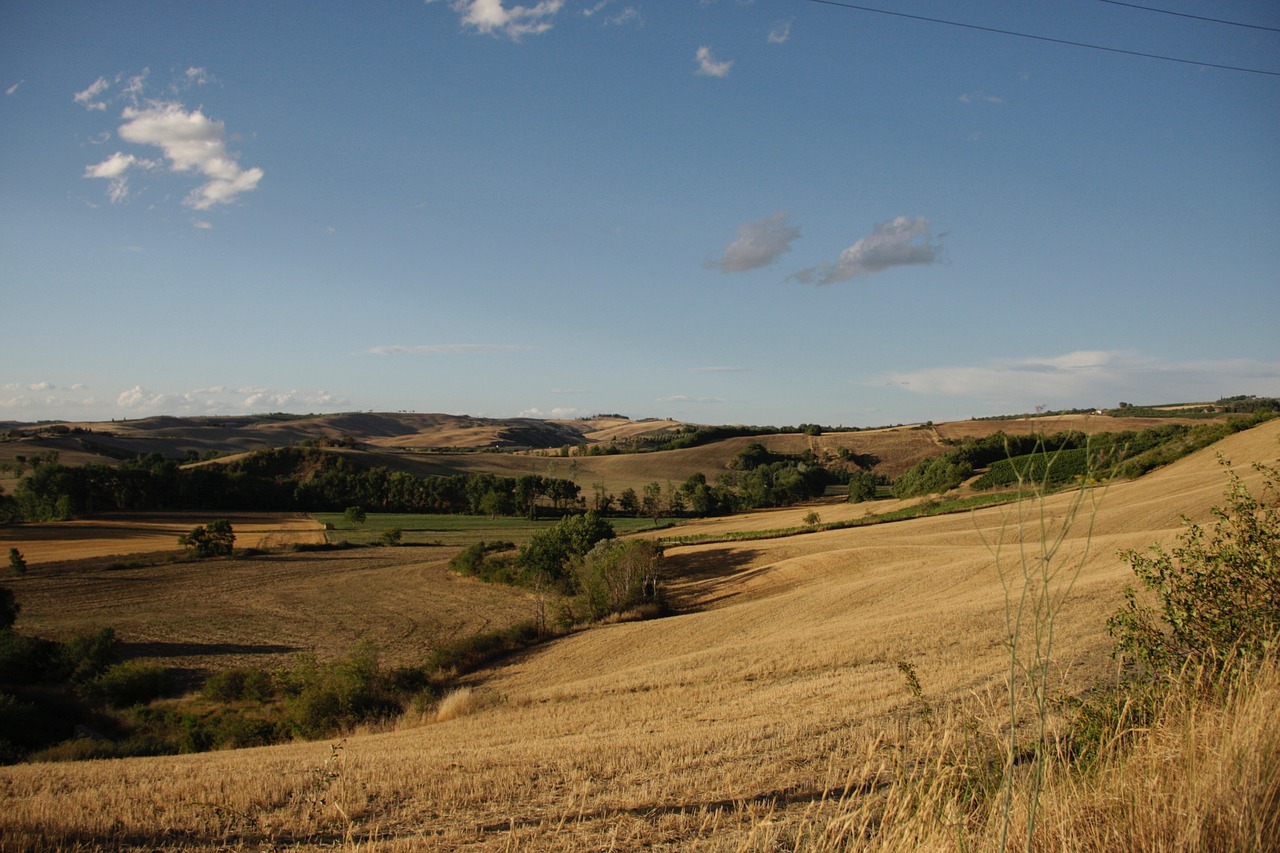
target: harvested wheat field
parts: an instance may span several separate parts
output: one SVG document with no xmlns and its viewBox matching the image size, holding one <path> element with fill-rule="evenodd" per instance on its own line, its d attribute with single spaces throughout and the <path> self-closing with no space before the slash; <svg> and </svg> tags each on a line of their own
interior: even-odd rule
<svg viewBox="0 0 1280 853">
<path fill-rule="evenodd" d="M 41 566 L 6 582 L 23 604 L 19 629 L 58 640 L 107 627 L 114 629 L 127 655 L 186 670 L 210 672 L 237 666 L 275 667 L 289 665 L 298 653 L 311 653 L 324 660 L 345 656 L 358 640 L 374 642 L 388 666 L 416 664 L 442 644 L 478 631 L 502 628 L 530 617 L 534 608 L 528 591 L 462 577 L 446 568 L 458 548 L 402 547 L 311 553 L 275 553 L 249 557 L 111 567 L 97 560 Z"/>
<path fill-rule="evenodd" d="M 998 729 L 1006 652 L 1005 582 L 1017 587 L 1016 539 L 1038 548 L 1040 524 L 1062 525 L 1076 493 L 1049 497 L 1040 516 L 1018 519 L 1032 504 L 772 540 L 670 549 L 668 590 L 683 610 L 677 617 L 583 630 L 474 677 L 469 712 L 443 722 L 407 719 L 395 731 L 243 752 L 0 769 L 2 849 L 309 849 L 412 850 L 793 849 L 799 829 L 832 810 L 844 790 L 854 799 L 879 789 L 895 743 L 910 734 L 922 700 L 935 709 L 964 707 L 976 728 Z M 1116 551 L 1175 541 L 1182 514 L 1204 522 L 1227 486 L 1214 451 L 1224 454 L 1247 484 L 1259 480 L 1248 464 L 1280 459 L 1280 423 L 1273 421 L 1135 481 L 1088 493 L 1054 563 L 1077 580 L 1055 625 L 1052 692 L 1058 697 L 1079 691 L 1109 668 L 1104 624 L 1132 576 Z M 923 693 L 914 697 L 898 667 L 904 661 L 915 667 Z M 1004 541 L 999 568 L 987 545 Z"/>
<path fill-rule="evenodd" d="M 18 547 L 30 565 L 41 563 L 101 557 L 114 557 L 170 551 L 182 551 L 177 539 L 199 525 L 207 524 L 216 516 L 231 522 L 236 538 L 236 547 L 262 549 L 277 548 L 297 544 L 325 543 L 324 527 L 306 515 L 298 513 L 236 513 L 232 514 L 167 512 L 140 514 L 106 514 L 93 518 L 61 522 L 29 523 L 0 527 L 0 548 Z"/>
</svg>

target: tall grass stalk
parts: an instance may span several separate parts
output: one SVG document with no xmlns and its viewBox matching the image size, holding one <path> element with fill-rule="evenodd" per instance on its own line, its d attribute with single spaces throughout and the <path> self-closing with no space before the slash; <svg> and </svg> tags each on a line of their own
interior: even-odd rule
<svg viewBox="0 0 1280 853">
<path fill-rule="evenodd" d="M 1078 487 L 1063 499 L 1050 501 L 1054 466 L 1063 451 L 1049 451 L 1041 439 L 1036 452 L 1026 457 L 1022 468 L 1015 467 L 1017 500 L 1008 504 L 994 540 L 979 532 L 994 561 L 1004 593 L 1005 626 L 1008 651 L 1007 694 L 1008 730 L 1004 748 L 1004 767 L 1000 802 L 1001 826 L 999 850 L 1008 850 L 1017 764 L 1029 759 L 1025 829 L 1027 850 L 1034 835 L 1039 798 L 1044 782 L 1044 749 L 1048 735 L 1050 678 L 1055 624 L 1087 560 L 1097 509 L 1106 487 L 1093 488 L 1097 464 L 1092 456 Z M 1032 731 L 1030 747 L 1023 748 L 1019 734 L 1028 711 Z M 1080 525 L 1084 525 L 1081 547 L 1067 550 L 1064 546 Z"/>
</svg>

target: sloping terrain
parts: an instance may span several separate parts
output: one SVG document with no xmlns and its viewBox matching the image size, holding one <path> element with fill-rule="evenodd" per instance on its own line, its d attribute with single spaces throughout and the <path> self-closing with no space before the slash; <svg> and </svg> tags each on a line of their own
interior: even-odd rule
<svg viewBox="0 0 1280 853">
<path fill-rule="evenodd" d="M 898 667 L 908 661 L 919 675 L 924 700 L 937 707 L 965 701 L 977 731 L 998 727 L 1002 673 L 1007 670 L 1005 590 L 1018 568 L 993 558 L 989 544 L 1003 540 L 1006 559 L 1021 536 L 1034 551 L 1042 521 L 1051 530 L 1067 516 L 1072 493 L 1048 498 L 1040 515 L 1019 520 L 1017 507 L 756 542 L 670 549 L 666 590 L 682 610 L 676 617 L 588 630 L 538 648 L 474 679 L 488 704 L 470 716 L 344 740 L 202 756 L 0 768 L 6 807 L 0 815 L 7 850 L 100 846 L 143 849 L 214 848 L 230 845 L 312 848 L 360 844 L 360 850 L 457 850 L 736 849 L 766 830 L 779 831 L 848 786 L 875 788 L 881 762 L 893 762 L 892 739 L 908 736 L 919 711 Z M 1078 692 L 1108 667 L 1104 624 L 1132 577 L 1116 551 L 1174 541 L 1183 515 L 1205 522 L 1227 484 L 1214 453 L 1222 452 L 1247 484 L 1259 481 L 1249 463 L 1280 461 L 1280 422 L 1272 421 L 1135 481 L 1088 493 L 1085 512 L 1066 534 L 1060 557 L 1078 577 L 1055 626 L 1053 695 Z"/>
</svg>

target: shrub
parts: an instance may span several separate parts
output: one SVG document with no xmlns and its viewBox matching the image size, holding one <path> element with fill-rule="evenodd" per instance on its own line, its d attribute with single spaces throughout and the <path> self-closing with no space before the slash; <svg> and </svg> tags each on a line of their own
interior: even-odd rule
<svg viewBox="0 0 1280 853">
<path fill-rule="evenodd" d="M 285 725 L 293 734 L 305 738 L 325 737 L 344 727 L 397 714 L 402 709 L 388 689 L 380 666 L 376 649 L 366 641 L 357 644 L 345 658 L 323 665 L 309 657 L 303 658 L 298 668 L 284 678 L 284 688 L 289 695 L 286 701 L 287 717 Z"/>
<path fill-rule="evenodd" d="M 662 555 L 661 547 L 652 541 L 639 539 L 620 541 L 615 539 L 598 542 L 586 555 L 572 562 L 572 572 L 575 588 L 589 619 L 598 620 L 613 613 L 620 613 L 645 602 L 656 599 L 656 567 Z"/>
<path fill-rule="evenodd" d="M 172 680 L 167 669 L 158 665 L 135 660 L 117 664 L 108 668 L 85 685 L 85 693 L 113 707 L 122 708 L 145 703 L 169 693 L 172 689 Z"/>
<path fill-rule="evenodd" d="M 270 674 L 262 670 L 249 668 L 235 668 L 213 674 L 206 681 L 202 689 L 202 695 L 209 700 L 223 702 L 233 702 L 247 700 L 262 702 L 270 699 L 274 693 L 274 685 Z"/>
<path fill-rule="evenodd" d="M 519 581 L 518 572 L 514 569 L 515 544 L 508 541 L 498 541 L 492 542 L 480 541 L 466 547 L 449 562 L 450 568 L 462 574 L 477 577 L 486 581 L 513 584 Z"/>
<path fill-rule="evenodd" d="M 358 525 L 364 524 L 367 519 L 367 514 L 363 507 L 358 505 L 347 507 L 344 511 L 344 518 L 347 522 Z"/>
<path fill-rule="evenodd" d="M 88 633 L 76 636 L 62 648 L 59 666 L 61 676 L 74 683 L 80 684 L 88 682 L 105 671 L 113 663 L 119 643 L 112 628 L 105 628 L 95 633 Z"/>
<path fill-rule="evenodd" d="M 9 565 L 14 574 L 19 575 L 25 575 L 28 568 L 24 557 L 18 548 L 12 546 L 9 550 Z"/>
<path fill-rule="evenodd" d="M 212 522 L 205 526 L 198 526 L 189 533 L 179 537 L 178 542 L 198 557 L 230 556 L 234 550 L 235 536 L 230 522 L 224 518 Z"/>
<path fill-rule="evenodd" d="M 14 624 L 21 609 L 21 605 L 17 601 L 12 591 L 6 587 L 0 587 L 0 631 L 7 631 Z"/>
<path fill-rule="evenodd" d="M 1184 530 L 1171 554 L 1156 545 L 1143 554 L 1130 550 L 1121 553 L 1145 588 L 1154 594 L 1159 604 L 1154 608 L 1140 601 L 1133 587 L 1126 590 L 1124 608 L 1109 620 L 1108 627 L 1120 656 L 1143 665 L 1149 674 L 1179 670 L 1187 662 L 1218 670 L 1242 659 L 1258 658 L 1280 633 L 1280 470 L 1260 465 L 1255 467 L 1263 474 L 1263 497 L 1255 498 L 1220 456 L 1229 478 L 1226 507 L 1212 509 L 1217 522 L 1210 531 L 1184 518 Z"/>
<path fill-rule="evenodd" d="M 389 546 L 396 546 L 400 545 L 403 537 L 403 530 L 399 527 L 392 527 L 383 531 L 380 538 L 383 544 Z"/>
</svg>

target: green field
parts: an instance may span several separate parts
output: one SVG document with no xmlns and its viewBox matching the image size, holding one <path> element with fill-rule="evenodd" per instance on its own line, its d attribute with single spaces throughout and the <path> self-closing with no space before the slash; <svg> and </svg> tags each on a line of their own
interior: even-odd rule
<svg viewBox="0 0 1280 853">
<path fill-rule="evenodd" d="M 480 541 L 502 540 L 524 545 L 535 533 L 552 528 L 559 519 L 529 520 L 525 518 L 434 514 L 369 513 L 364 523 L 357 524 L 346 519 L 343 513 L 313 513 L 313 518 L 327 526 L 326 534 L 331 543 L 372 544 L 381 541 L 384 532 L 398 527 L 402 532 L 401 545 L 416 545 L 464 546 Z M 654 522 L 647 518 L 618 517 L 607 519 L 619 535 L 656 528 Z M 663 528 L 678 524 L 682 519 L 660 517 L 656 527 Z"/>
</svg>

